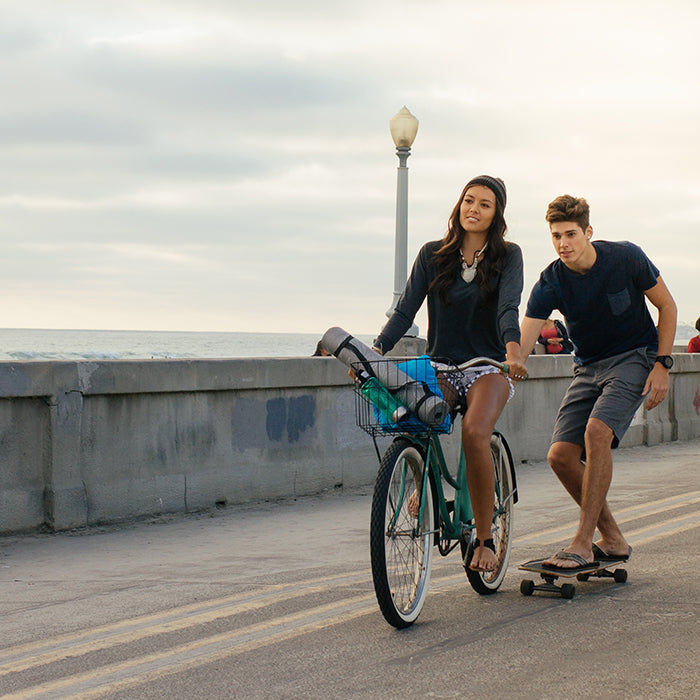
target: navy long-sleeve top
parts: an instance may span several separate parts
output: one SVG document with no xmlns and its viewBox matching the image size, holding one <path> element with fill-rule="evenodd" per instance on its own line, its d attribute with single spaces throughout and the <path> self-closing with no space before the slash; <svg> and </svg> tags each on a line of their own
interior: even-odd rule
<svg viewBox="0 0 700 700">
<path fill-rule="evenodd" d="M 442 241 L 432 241 L 425 244 L 419 252 L 404 290 L 391 317 L 375 341 L 375 345 L 384 352 L 390 351 L 410 327 L 416 314 L 427 297 L 428 311 L 427 354 L 434 358 L 448 358 L 459 364 L 480 355 L 499 361 L 505 360 L 505 343 L 520 342 L 518 309 L 523 287 L 523 262 L 520 247 L 513 243 L 507 243 L 507 253 L 501 264 L 501 271 L 492 278 L 491 285 L 495 292 L 485 301 L 476 281 L 467 283 L 458 275 L 448 293 L 449 303 L 442 302 L 436 289 L 428 290 L 436 276 L 435 253 L 442 246 Z"/>
</svg>

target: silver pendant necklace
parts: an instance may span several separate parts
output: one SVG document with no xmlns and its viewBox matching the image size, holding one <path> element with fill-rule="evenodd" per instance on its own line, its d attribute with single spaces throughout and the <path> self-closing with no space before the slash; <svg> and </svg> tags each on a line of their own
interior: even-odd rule
<svg viewBox="0 0 700 700">
<path fill-rule="evenodd" d="M 471 265 L 468 265 L 465 260 L 462 250 L 460 248 L 460 255 L 462 268 L 461 275 L 466 284 L 472 282 L 475 276 L 479 259 L 486 249 L 488 244 L 486 243 L 482 248 L 482 249 L 475 253 L 474 259 Z"/>
</svg>

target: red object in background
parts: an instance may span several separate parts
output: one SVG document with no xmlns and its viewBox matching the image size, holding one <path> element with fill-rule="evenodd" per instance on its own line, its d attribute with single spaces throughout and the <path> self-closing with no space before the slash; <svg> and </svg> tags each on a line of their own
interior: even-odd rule
<svg viewBox="0 0 700 700">
<path fill-rule="evenodd" d="M 543 329 L 541 333 L 541 337 L 547 340 L 551 338 L 559 337 L 559 333 L 557 328 L 554 326 L 549 329 Z M 563 348 L 559 343 L 551 344 L 548 342 L 545 347 L 547 354 L 556 354 L 561 353 Z"/>
</svg>

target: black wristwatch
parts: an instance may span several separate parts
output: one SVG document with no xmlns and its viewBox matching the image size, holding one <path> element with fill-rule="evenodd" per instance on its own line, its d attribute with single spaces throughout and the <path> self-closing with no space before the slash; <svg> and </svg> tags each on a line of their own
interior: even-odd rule
<svg viewBox="0 0 700 700">
<path fill-rule="evenodd" d="M 655 358 L 655 362 L 661 363 L 661 365 L 665 368 L 669 370 L 673 367 L 674 363 L 672 356 L 668 355 L 659 355 Z"/>
</svg>

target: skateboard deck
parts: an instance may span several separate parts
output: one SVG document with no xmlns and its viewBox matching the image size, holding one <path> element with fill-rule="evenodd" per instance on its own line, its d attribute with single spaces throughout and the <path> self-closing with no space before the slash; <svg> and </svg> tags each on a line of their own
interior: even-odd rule
<svg viewBox="0 0 700 700">
<path fill-rule="evenodd" d="M 575 586 L 569 582 L 558 586 L 555 581 L 560 578 L 575 578 L 580 581 L 587 581 L 590 577 L 605 578 L 613 578 L 618 584 L 627 581 L 627 571 L 623 569 L 609 570 L 613 567 L 626 563 L 627 559 L 622 558 L 615 560 L 597 560 L 584 567 L 576 567 L 570 570 L 545 565 L 543 559 L 529 561 L 519 566 L 520 570 L 538 573 L 545 583 L 536 584 L 531 579 L 524 579 L 521 583 L 520 590 L 523 595 L 532 595 L 534 591 L 555 592 L 566 598 L 573 598 L 575 591 Z"/>
</svg>

